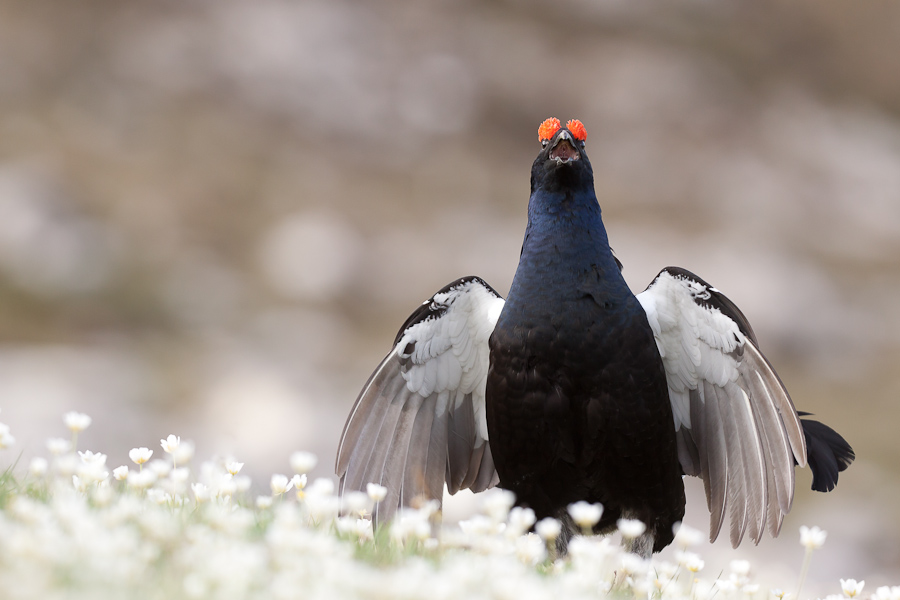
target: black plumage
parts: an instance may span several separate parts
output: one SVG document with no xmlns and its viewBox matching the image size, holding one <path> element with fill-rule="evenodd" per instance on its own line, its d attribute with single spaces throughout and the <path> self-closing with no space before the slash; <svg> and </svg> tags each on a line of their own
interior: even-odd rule
<svg viewBox="0 0 900 600">
<path fill-rule="evenodd" d="M 621 277 L 621 265 L 611 252 L 595 192 L 583 125 L 574 121 L 563 127 L 553 118 L 540 126 L 542 149 L 532 166 L 528 221 L 518 267 L 506 301 L 479 277 L 465 277 L 447 285 L 412 313 L 398 333 L 392 349 L 361 391 L 345 426 L 336 462 L 342 492 L 374 482 L 388 487 L 388 498 L 379 505 L 374 518 L 383 522 L 417 498 L 441 499 L 443 487 L 479 491 L 498 484 L 515 492 L 519 504 L 531 507 L 538 517 L 555 516 L 567 526 L 563 541 L 576 530 L 565 509 L 578 500 L 602 503 L 605 509 L 595 531 L 610 531 L 620 517 L 641 519 L 648 529 L 631 547 L 646 556 L 673 541 L 673 526 L 684 516 L 683 474 L 702 478 L 711 515 L 710 536 L 714 540 L 727 520 L 732 544 L 737 546 L 746 533 L 757 543 L 766 529 L 776 536 L 793 501 L 795 465 L 812 467 L 814 490 L 830 491 L 855 457 L 851 446 L 831 428 L 798 415 L 781 380 L 762 353 L 748 320 L 732 301 L 693 273 L 677 267 L 664 268 L 645 291 L 635 296 Z"/>
<path fill-rule="evenodd" d="M 528 225 L 518 268 L 505 305 L 490 340 L 490 365 L 486 390 L 488 429 L 501 485 L 515 492 L 520 503 L 533 508 L 539 517 L 551 516 L 566 520 L 566 506 L 579 500 L 602 503 L 605 509 L 597 531 L 609 531 L 622 516 L 642 519 L 652 531 L 657 551 L 672 541 L 672 525 L 683 518 L 685 501 L 665 373 L 646 314 L 626 284 L 610 250 L 594 190 L 591 166 L 583 147 L 575 150 L 578 158 L 570 163 L 554 161 L 552 155 L 559 144 L 581 145 L 563 128 L 534 161 Z"/>
<path fill-rule="evenodd" d="M 801 419 L 807 446 L 807 459 L 813 475 L 811 488 L 816 491 L 823 492 L 828 492 L 834 489 L 837 484 L 839 472 L 843 471 L 855 460 L 855 454 L 853 450 L 843 437 L 827 425 L 811 419 Z M 798 416 L 807 416 L 811 413 L 799 411 Z"/>
</svg>

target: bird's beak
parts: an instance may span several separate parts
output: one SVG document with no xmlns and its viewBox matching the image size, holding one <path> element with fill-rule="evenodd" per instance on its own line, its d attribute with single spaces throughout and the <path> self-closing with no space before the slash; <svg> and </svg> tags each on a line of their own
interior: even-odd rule
<svg viewBox="0 0 900 600">
<path fill-rule="evenodd" d="M 570 132 L 564 129 L 558 135 L 548 155 L 549 160 L 553 160 L 558 164 L 565 164 L 574 162 L 580 160 L 580 154 L 576 147 L 574 138 Z"/>
</svg>

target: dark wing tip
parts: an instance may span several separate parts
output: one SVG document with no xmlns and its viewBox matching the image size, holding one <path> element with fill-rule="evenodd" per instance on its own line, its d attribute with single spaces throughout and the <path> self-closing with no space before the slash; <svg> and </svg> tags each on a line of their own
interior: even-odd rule
<svg viewBox="0 0 900 600">
<path fill-rule="evenodd" d="M 823 492 L 830 492 L 837 484 L 839 472 L 843 471 L 848 468 L 855 458 L 855 452 L 846 440 L 834 430 L 821 422 L 809 419 L 801 419 L 807 446 L 807 459 L 813 475 L 812 490 Z M 803 415 L 808 413 L 797 413 Z"/>
</svg>

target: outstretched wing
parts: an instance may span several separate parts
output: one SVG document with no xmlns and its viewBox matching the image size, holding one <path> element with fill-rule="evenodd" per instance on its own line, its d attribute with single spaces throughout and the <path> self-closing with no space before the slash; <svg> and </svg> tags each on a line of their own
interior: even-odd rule
<svg viewBox="0 0 900 600">
<path fill-rule="evenodd" d="M 505 301 L 479 277 L 464 277 L 446 286 L 418 308 L 406 321 L 395 339 L 394 346 L 365 384 L 345 424 L 336 460 L 336 472 L 340 477 L 340 491 L 363 490 L 370 481 L 385 486 L 388 490 L 386 498 L 376 506 L 375 518 L 379 523 L 388 521 L 400 506 L 407 506 L 415 499 L 441 499 L 445 482 L 452 494 L 465 487 L 477 492 L 496 485 L 498 480 L 489 445 L 485 412 L 485 387 L 489 361 L 488 341 Z"/>
<path fill-rule="evenodd" d="M 679 460 L 685 473 L 703 478 L 711 516 L 710 540 L 717 538 L 727 510 L 730 514 L 730 534 L 732 545 L 737 547 L 746 531 L 757 544 L 767 526 L 773 536 L 778 534 L 785 514 L 790 510 L 794 489 L 794 465 L 806 466 L 807 448 L 803 425 L 782 382 L 758 348 L 755 336 L 744 315 L 727 297 L 695 275 L 683 269 L 670 267 L 662 270 L 646 290 L 637 296 L 646 312 L 665 367 L 677 434 Z"/>
</svg>

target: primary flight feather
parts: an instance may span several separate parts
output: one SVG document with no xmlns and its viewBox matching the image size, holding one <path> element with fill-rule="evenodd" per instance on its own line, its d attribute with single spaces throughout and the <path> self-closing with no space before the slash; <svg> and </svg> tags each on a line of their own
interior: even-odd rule
<svg viewBox="0 0 900 600">
<path fill-rule="evenodd" d="M 528 221 L 518 267 L 506 301 L 480 277 L 465 277 L 454 281 L 421 305 L 402 326 L 389 353 L 364 386 L 345 425 L 336 460 L 341 492 L 364 489 L 369 481 L 387 487 L 387 498 L 378 504 L 374 518 L 381 523 L 418 499 L 442 499 L 443 489 L 482 491 L 497 484 L 516 493 L 517 504 L 533 508 L 538 518 L 553 516 L 566 525 L 561 545 L 576 529 L 565 509 L 575 501 L 601 502 L 605 509 L 595 532 L 611 531 L 620 517 L 639 519 L 648 527 L 630 548 L 646 556 L 673 541 L 672 527 L 684 516 L 683 474 L 702 478 L 711 515 L 710 538 L 715 539 L 727 519 L 732 545 L 737 546 L 746 533 L 757 543 L 766 529 L 776 536 L 793 500 L 795 465 L 812 467 L 814 490 L 830 491 L 855 456 L 847 442 L 828 426 L 799 416 L 782 382 L 762 353 L 748 320 L 726 296 L 689 271 L 671 266 L 662 270 L 644 292 L 634 296 L 621 276 L 621 265 L 611 251 L 595 193 L 591 165 L 585 150 L 586 132 L 582 122 L 547 119 L 538 130 L 541 150 L 532 166 Z"/>
</svg>

